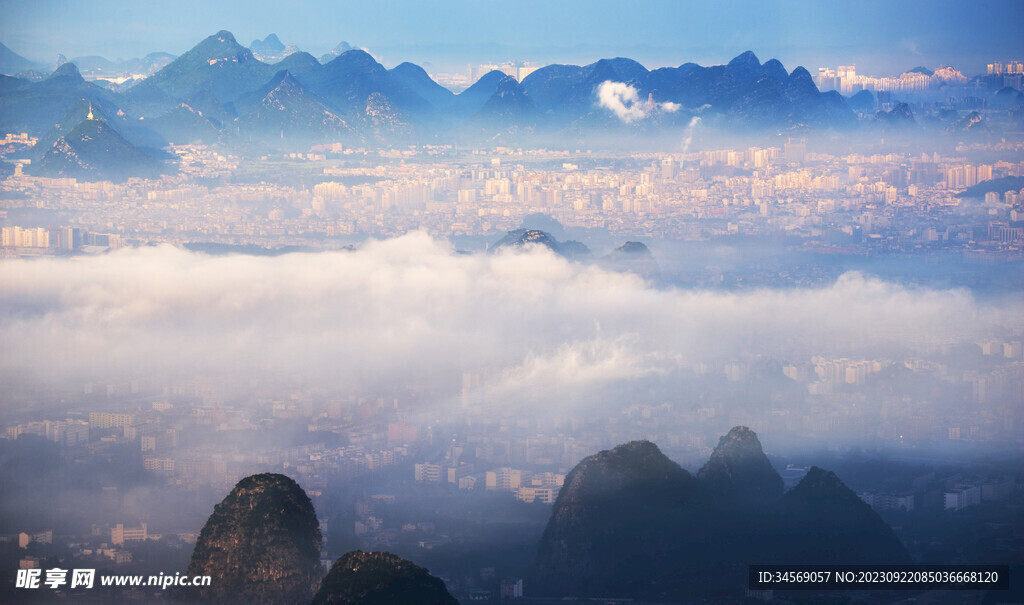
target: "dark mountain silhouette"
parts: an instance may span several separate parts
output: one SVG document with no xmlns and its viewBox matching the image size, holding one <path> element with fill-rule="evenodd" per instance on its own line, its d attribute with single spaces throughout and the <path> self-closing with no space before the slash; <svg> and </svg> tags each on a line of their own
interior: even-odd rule
<svg viewBox="0 0 1024 605">
<path fill-rule="evenodd" d="M 457 605 L 457 601 L 449 594 L 441 579 L 429 575 L 428 571 L 396 555 L 386 552 L 352 551 L 335 561 L 312 601 L 313 605 Z"/>
<path fill-rule="evenodd" d="M 128 142 L 104 121 L 97 119 L 86 119 L 62 136 L 58 137 L 42 155 L 38 161 L 31 164 L 29 172 L 34 175 L 52 177 L 69 177 L 89 181 L 98 181 L 102 180 L 121 181 L 133 176 L 154 177 L 161 173 L 162 165 L 148 154 Z"/>
<path fill-rule="evenodd" d="M 745 504 L 766 505 L 772 503 L 783 495 L 783 483 L 781 478 L 771 465 L 764 453 L 756 434 L 747 427 L 737 426 L 721 437 L 709 460 L 696 475 L 715 498 L 728 502 L 739 502 Z"/>
<path fill-rule="evenodd" d="M 309 603 L 320 581 L 319 559 L 321 536 L 313 506 L 305 492 L 289 477 L 278 474 L 261 474 L 243 478 L 222 502 L 218 504 L 204 526 L 197 541 L 188 570 L 188 575 L 211 575 L 211 585 L 182 595 L 185 599 L 216 603 Z"/>
<path fill-rule="evenodd" d="M 30 60 L 18 54 L 0 42 L 0 74 L 10 75 L 12 76 L 22 71 L 34 69 L 41 69 L 41 66 Z"/>
<path fill-rule="evenodd" d="M 781 82 L 787 80 L 789 74 L 788 73 L 782 63 L 776 59 L 770 59 L 761 66 L 760 73 Z"/>
<path fill-rule="evenodd" d="M 833 474 L 814 467 L 799 485 L 783 496 L 781 479 L 768 463 L 756 435 L 745 427 L 736 427 L 722 437 L 710 460 L 695 478 L 666 457 L 651 442 L 632 442 L 584 459 L 567 476 L 539 545 L 533 581 L 537 596 L 572 597 L 609 597 L 656 600 L 740 600 L 746 587 L 749 564 L 818 563 L 848 564 L 909 562 L 907 552 L 890 528 Z"/>
<path fill-rule="evenodd" d="M 772 563 L 781 564 L 906 564 L 910 563 L 909 555 L 892 530 L 867 504 L 862 501 L 831 472 L 813 466 L 800 483 L 784 496 L 774 508 L 778 525 Z"/>
<path fill-rule="evenodd" d="M 759 60 L 753 52 L 748 50 L 742 53 L 730 61 L 727 66 L 730 72 L 738 79 L 743 82 L 748 83 L 752 82 L 761 75 L 761 64 Z"/>
<path fill-rule="evenodd" d="M 690 539 L 699 534 L 700 518 L 694 514 L 703 501 L 701 486 L 693 476 L 670 460 L 650 441 L 634 441 L 585 458 L 571 470 L 553 507 L 551 518 L 542 536 L 537 558 L 536 594 L 550 596 L 650 597 L 688 577 L 688 569 L 676 567 L 684 551 L 695 546 Z"/>
</svg>

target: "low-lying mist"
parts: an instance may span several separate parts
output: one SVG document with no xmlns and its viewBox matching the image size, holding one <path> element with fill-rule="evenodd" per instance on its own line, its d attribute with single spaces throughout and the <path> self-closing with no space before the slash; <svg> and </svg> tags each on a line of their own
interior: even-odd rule
<svg viewBox="0 0 1024 605">
<path fill-rule="evenodd" d="M 564 260 L 543 248 L 467 256 L 421 232 L 389 240 L 369 242 L 356 251 L 296 253 L 273 257 L 204 255 L 165 245 L 123 250 L 100 256 L 6 260 L 0 266 L 0 341 L 0 382 L 32 387 L 140 380 L 154 386 L 201 377 L 225 386 L 227 397 L 245 395 L 251 385 L 292 385 L 367 398 L 418 392 L 420 407 L 454 400 L 467 389 L 486 388 L 485 403 L 500 405 L 528 397 L 540 411 L 569 412 L 568 405 L 594 406 L 654 376 L 669 391 L 673 376 L 693 376 L 695 368 L 770 358 L 781 362 L 808 363 L 812 356 L 902 360 L 1019 329 L 1024 321 L 1024 301 L 1018 298 L 981 301 L 968 291 L 913 288 L 850 272 L 825 287 L 750 290 L 741 292 L 665 288 L 636 276 Z M 678 392 L 653 393 L 663 401 L 678 399 Z M 481 376 L 467 383 L 465 372 Z"/>
</svg>

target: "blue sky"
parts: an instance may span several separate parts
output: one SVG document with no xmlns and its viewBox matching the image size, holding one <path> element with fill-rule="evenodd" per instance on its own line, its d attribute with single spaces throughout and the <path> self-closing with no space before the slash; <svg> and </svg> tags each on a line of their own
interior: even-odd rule
<svg viewBox="0 0 1024 605">
<path fill-rule="evenodd" d="M 101 55 L 111 59 L 138 57 L 157 50 L 180 54 L 219 29 L 231 30 L 243 45 L 271 33 L 318 56 L 342 40 L 365 47 L 389 66 L 408 60 L 438 68 L 464 68 L 466 63 L 513 60 L 586 63 L 603 57 L 628 56 L 650 67 L 696 62 L 703 64 L 723 63 L 744 50 L 753 50 L 763 61 L 775 56 L 790 68 L 856 63 L 861 73 L 897 73 L 916 66 L 956 65 L 970 75 L 980 72 L 989 60 L 1024 59 L 1024 38 L 1018 32 L 1024 20 L 1024 2 L 1013 0 L 962 1 L 940 0 L 869 1 L 791 0 L 692 2 L 651 0 L 636 2 L 601 0 L 457 0 L 438 2 L 345 0 L 298 2 L 276 0 L 140 2 L 113 0 L 1 0 L 0 41 L 27 58 L 51 64 L 59 51 L 67 56 Z"/>
</svg>

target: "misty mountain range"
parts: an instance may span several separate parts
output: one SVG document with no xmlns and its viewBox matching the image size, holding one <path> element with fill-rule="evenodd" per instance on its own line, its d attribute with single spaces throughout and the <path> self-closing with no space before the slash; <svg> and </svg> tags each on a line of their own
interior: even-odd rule
<svg viewBox="0 0 1024 605">
<path fill-rule="evenodd" d="M 159 149 L 169 143 L 223 144 L 233 148 L 304 149 L 314 143 L 341 142 L 351 145 L 469 142 L 513 142 L 528 137 L 582 140 L 592 137 L 677 137 L 698 123 L 729 132 L 798 133 L 810 130 L 851 130 L 859 125 L 857 114 L 875 102 L 868 92 L 847 99 L 834 91 L 820 93 L 806 68 L 787 69 L 775 58 L 763 63 L 748 50 L 725 65 L 705 67 L 692 63 L 651 70 L 628 58 L 603 59 L 585 66 L 552 64 L 537 70 L 520 81 L 494 70 L 457 95 L 435 82 L 421 66 L 406 62 L 388 70 L 366 52 L 344 43 L 320 58 L 283 45 L 275 35 L 252 42 L 252 49 L 240 45 L 229 31 L 219 31 L 177 58 L 153 55 L 143 60 L 162 68 L 123 92 L 83 79 L 79 68 L 109 68 L 100 57 L 64 63 L 43 80 L 0 76 L 0 131 L 27 132 L 47 142 L 34 148 L 35 159 L 52 156 L 35 174 L 61 177 L 69 172 L 49 167 L 76 164 L 100 168 L 79 173 L 79 178 L 101 178 L 121 156 L 103 156 L 103 146 L 70 158 L 65 148 L 53 149 L 59 131 L 77 127 L 69 118 L 84 119 L 83 107 L 90 104 L 102 114 L 102 121 L 139 152 L 161 160 Z M 871 127 L 902 131 L 917 124 L 906 105 L 867 120 Z M 8 71 L 30 65 L 4 46 L 0 51 L 0 64 Z M 954 132 L 987 132 L 980 118 L 951 126 Z M 1010 106 L 1021 97 L 1003 94 Z"/>
</svg>

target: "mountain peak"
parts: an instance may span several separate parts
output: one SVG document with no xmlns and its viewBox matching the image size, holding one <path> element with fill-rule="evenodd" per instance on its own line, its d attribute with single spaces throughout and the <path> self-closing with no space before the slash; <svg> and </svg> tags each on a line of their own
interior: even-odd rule
<svg viewBox="0 0 1024 605">
<path fill-rule="evenodd" d="M 222 30 L 209 36 L 179 58 L 179 60 L 190 56 L 196 59 L 207 61 L 211 60 L 222 61 L 230 57 L 241 59 L 252 57 L 251 51 L 238 43 L 232 33 L 226 30 Z"/>
<path fill-rule="evenodd" d="M 521 89 L 518 80 L 514 77 L 506 75 L 498 82 L 495 93 L 500 96 L 513 95 L 519 93 Z"/>
<path fill-rule="evenodd" d="M 294 75 L 301 75 L 305 73 L 318 70 L 321 66 L 320 62 L 312 55 L 303 51 L 299 51 L 289 55 L 273 66 L 279 70 L 287 69 Z"/>
<path fill-rule="evenodd" d="M 764 453 L 757 435 L 746 426 L 736 426 L 720 439 L 709 460 L 700 470 L 696 476 L 717 496 L 725 499 L 738 499 L 741 504 L 764 505 L 780 497 L 783 492 L 782 480 L 773 468 Z"/>
<path fill-rule="evenodd" d="M 650 441 L 639 439 L 584 458 L 569 473 L 553 507 L 551 516 L 542 537 L 537 559 L 537 582 L 544 593 L 559 596 L 604 596 L 623 593 L 626 585 L 638 586 L 653 585 L 669 576 L 673 554 L 685 540 L 691 526 L 699 526 L 696 504 L 703 500 L 699 485 L 689 473 L 667 457 Z"/>
<path fill-rule="evenodd" d="M 617 249 L 616 252 L 628 255 L 640 255 L 650 257 L 651 255 L 649 248 L 642 242 L 628 241 Z"/>
<path fill-rule="evenodd" d="M 589 493 L 606 493 L 611 485 L 619 486 L 629 484 L 655 484 L 664 481 L 682 481 L 686 483 L 692 482 L 692 476 L 663 454 L 656 444 L 647 440 L 635 440 L 587 457 L 574 467 L 566 479 L 565 485 L 556 503 L 568 504 Z"/>
<path fill-rule="evenodd" d="M 778 554 L 780 562 L 796 562 L 815 561 L 821 563 L 864 564 L 904 564 L 910 561 L 907 551 L 891 528 L 832 472 L 813 466 L 801 482 L 780 499 L 777 509 L 782 514 L 783 532 L 787 537 Z"/>
<path fill-rule="evenodd" d="M 371 54 L 360 48 L 353 48 L 340 54 L 338 58 L 347 61 L 356 63 L 378 63 Z"/>
<path fill-rule="evenodd" d="M 881 111 L 877 112 L 875 120 L 891 127 L 904 128 L 916 126 L 916 121 L 909 105 L 903 102 L 899 102 L 890 112 Z"/>
<path fill-rule="evenodd" d="M 420 65 L 406 61 L 389 70 L 396 73 L 419 76 L 428 75 L 426 71 Z"/>
<path fill-rule="evenodd" d="M 804 80 L 813 82 L 813 79 L 808 71 L 802 66 L 798 66 L 791 72 L 790 77 L 791 79 L 800 80 Z"/>
<path fill-rule="evenodd" d="M 204 526 L 196 543 L 188 570 L 189 575 L 208 575 L 212 577 L 212 585 L 198 591 L 203 600 L 233 603 L 273 602 L 309 602 L 320 579 L 319 555 L 321 546 L 321 536 L 315 512 L 308 496 L 296 482 L 285 475 L 265 473 L 243 478 L 215 509 Z"/>
<path fill-rule="evenodd" d="M 257 39 L 253 41 L 252 46 L 260 46 L 260 45 L 269 50 L 275 50 L 279 52 L 285 50 L 285 46 L 274 32 L 265 37 L 262 41 Z"/>
<path fill-rule="evenodd" d="M 731 60 L 727 65 L 727 69 L 740 80 L 748 83 L 753 81 L 759 76 L 762 69 L 762 65 L 757 57 L 753 52 L 748 50 Z"/>
<path fill-rule="evenodd" d="M 729 62 L 728 66 L 739 65 L 752 65 L 758 67 L 762 66 L 754 51 L 748 50 L 737 56 Z"/>
<path fill-rule="evenodd" d="M 313 600 L 313 605 L 368 605 L 382 603 L 421 603 L 425 605 L 457 605 L 457 601 L 448 592 L 443 581 L 430 575 L 427 570 L 390 552 L 375 552 L 351 551 L 335 561 Z"/>
<path fill-rule="evenodd" d="M 233 45 L 238 44 L 235 38 L 231 32 L 226 30 L 220 30 L 210 38 L 214 38 L 218 41 Z"/>
<path fill-rule="evenodd" d="M 535 123 L 537 116 L 537 107 L 533 100 L 515 78 L 510 76 L 506 76 L 497 83 L 495 91 L 475 116 L 476 121 L 489 122 L 490 126 L 510 127 L 528 127 Z"/>
<path fill-rule="evenodd" d="M 76 64 L 71 62 L 66 62 L 59 66 L 47 79 L 50 80 L 54 80 L 60 78 L 66 78 L 77 81 L 84 81 Z"/>
<path fill-rule="evenodd" d="M 258 58 L 265 61 L 272 61 L 297 51 L 293 45 L 285 46 L 275 34 L 271 33 L 263 40 L 254 40 L 250 45 L 250 49 L 254 54 Z"/>
<path fill-rule="evenodd" d="M 765 62 L 761 67 L 762 72 L 769 76 L 781 81 L 785 81 L 789 75 L 782 63 L 777 59 L 773 58 Z"/>
<path fill-rule="evenodd" d="M 327 63 L 343 53 L 353 49 L 353 48 L 347 41 L 342 41 L 332 49 L 323 55 L 319 59 L 321 63 Z"/>
<path fill-rule="evenodd" d="M 496 251 L 502 248 L 522 248 L 529 245 L 541 245 L 548 248 L 556 253 L 560 253 L 560 248 L 558 242 L 546 232 L 535 229 L 516 229 L 509 232 L 491 247 L 491 251 Z"/>
<path fill-rule="evenodd" d="M 833 496 L 837 494 L 842 490 L 848 490 L 835 473 L 813 465 L 799 484 L 800 493 L 811 494 L 818 496 Z"/>
</svg>

